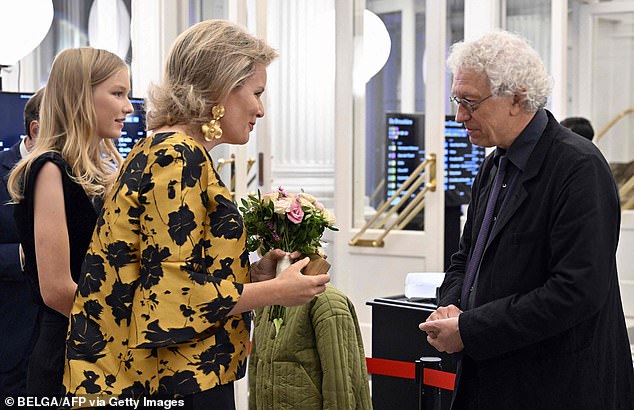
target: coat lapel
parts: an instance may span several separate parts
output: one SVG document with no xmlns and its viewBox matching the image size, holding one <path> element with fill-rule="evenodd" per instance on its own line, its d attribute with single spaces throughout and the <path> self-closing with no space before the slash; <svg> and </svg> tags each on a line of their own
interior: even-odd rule
<svg viewBox="0 0 634 410">
<path fill-rule="evenodd" d="M 535 148 L 531 154 L 526 167 L 526 170 L 519 175 L 512 193 L 506 200 L 501 209 L 487 241 L 485 252 L 490 244 L 501 232 L 528 196 L 525 184 L 532 179 L 535 178 L 544 164 L 544 160 L 553 140 L 554 125 L 557 123 L 553 116 L 548 112 L 549 121 Z"/>
</svg>

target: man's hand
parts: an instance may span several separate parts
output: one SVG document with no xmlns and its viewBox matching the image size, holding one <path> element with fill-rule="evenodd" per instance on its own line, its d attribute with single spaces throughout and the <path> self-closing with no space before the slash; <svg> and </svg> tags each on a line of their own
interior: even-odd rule
<svg viewBox="0 0 634 410">
<path fill-rule="evenodd" d="M 464 347 L 459 330 L 458 317 L 454 317 L 446 319 L 440 319 L 422 323 L 418 327 L 428 334 L 427 339 L 428 343 L 437 349 L 439 352 L 454 353 L 462 351 Z"/>
<path fill-rule="evenodd" d="M 440 307 L 429 316 L 424 323 L 419 324 L 419 328 L 427 333 L 427 341 L 440 352 L 455 353 L 463 350 L 464 346 L 460 335 L 458 323 L 458 318 L 462 311 L 454 305 L 450 305 L 445 307 Z"/>
<path fill-rule="evenodd" d="M 446 319 L 459 316 L 463 312 L 453 304 L 445 307 L 438 307 L 436 311 L 435 311 L 427 318 L 426 322 L 442 319 Z"/>
</svg>

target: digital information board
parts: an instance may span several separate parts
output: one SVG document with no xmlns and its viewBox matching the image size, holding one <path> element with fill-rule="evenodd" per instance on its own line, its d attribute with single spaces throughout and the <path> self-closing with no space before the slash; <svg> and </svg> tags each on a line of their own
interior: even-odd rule
<svg viewBox="0 0 634 410">
<path fill-rule="evenodd" d="M 388 113 L 386 119 L 387 134 L 386 143 L 386 199 L 392 197 L 410 175 L 425 158 L 424 135 L 424 114 Z M 470 189 L 478 170 L 484 159 L 485 153 L 484 148 L 472 145 L 462 124 L 455 122 L 453 116 L 447 116 L 445 122 L 445 157 L 444 168 L 446 200 L 451 205 L 467 204 L 470 199 Z M 397 198 L 391 204 L 397 204 L 402 198 Z M 422 185 L 419 190 L 425 189 Z"/>
</svg>

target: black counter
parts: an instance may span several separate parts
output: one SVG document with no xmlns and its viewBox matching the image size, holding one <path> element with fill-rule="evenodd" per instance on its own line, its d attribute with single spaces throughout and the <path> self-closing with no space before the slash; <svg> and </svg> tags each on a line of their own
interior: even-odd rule
<svg viewBox="0 0 634 410">
<path fill-rule="evenodd" d="M 365 304 L 372 307 L 372 358 L 412 362 L 424 356 L 436 356 L 442 358 L 442 370 L 456 373 L 455 360 L 449 355 L 439 352 L 426 342 L 426 334 L 418 328 L 418 324 L 425 321 L 430 314 L 436 309 L 435 300 L 430 299 L 416 300 L 408 300 L 403 294 L 389 297 L 377 298 Z M 418 387 L 415 380 L 379 375 L 372 375 L 372 400 L 374 410 L 411 409 L 418 409 Z M 452 392 L 445 390 L 441 390 L 441 409 L 449 409 Z"/>
</svg>

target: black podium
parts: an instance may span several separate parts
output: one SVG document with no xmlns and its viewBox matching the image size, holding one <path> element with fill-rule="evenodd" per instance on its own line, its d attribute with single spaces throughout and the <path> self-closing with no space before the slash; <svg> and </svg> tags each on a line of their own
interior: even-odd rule
<svg viewBox="0 0 634 410">
<path fill-rule="evenodd" d="M 422 356 L 436 356 L 442 358 L 442 371 L 455 373 L 456 369 L 455 360 L 449 355 L 439 352 L 426 342 L 426 333 L 419 330 L 418 324 L 424 321 L 436 308 L 433 300 L 410 301 L 403 295 L 375 299 L 366 303 L 372 307 L 372 358 L 394 360 L 408 362 L 414 362 Z M 372 400 L 374 410 L 411 409 L 418 409 L 419 403 L 419 390 L 415 380 L 381 375 L 372 375 Z M 449 409 L 451 401 L 452 392 L 447 390 L 441 390 L 441 410 Z"/>
</svg>

